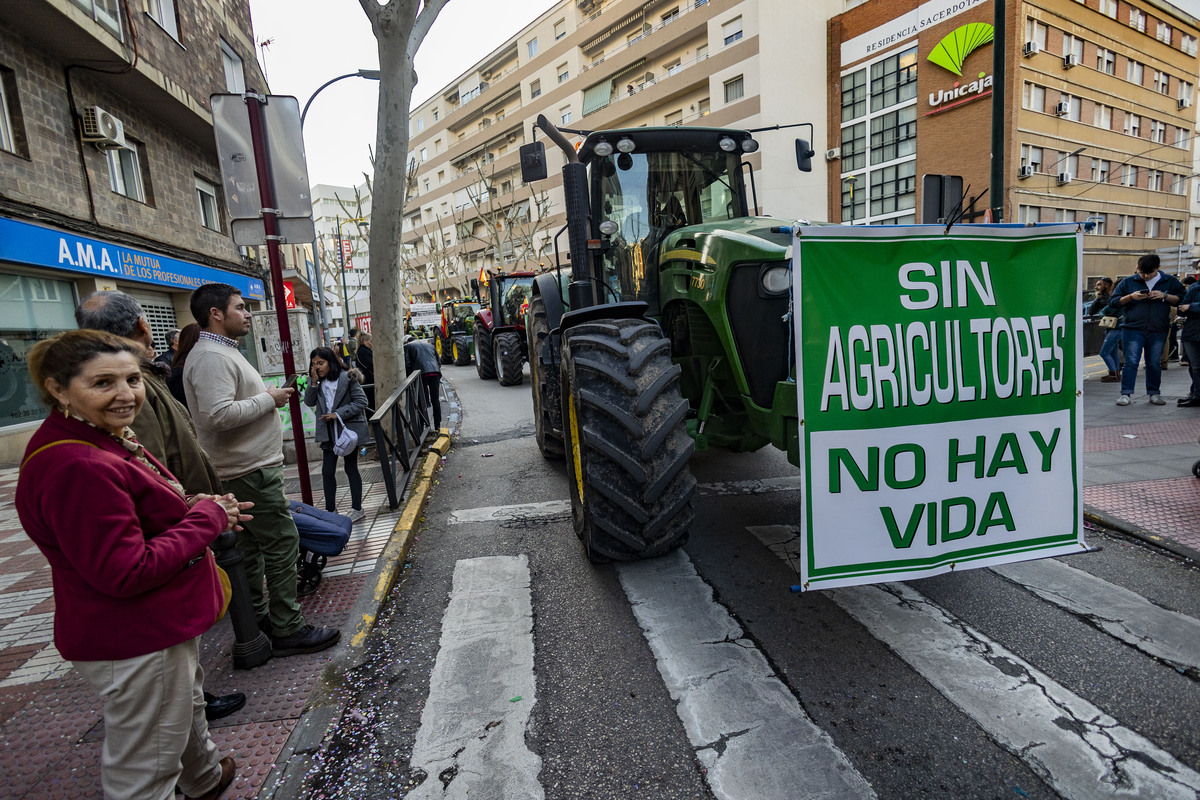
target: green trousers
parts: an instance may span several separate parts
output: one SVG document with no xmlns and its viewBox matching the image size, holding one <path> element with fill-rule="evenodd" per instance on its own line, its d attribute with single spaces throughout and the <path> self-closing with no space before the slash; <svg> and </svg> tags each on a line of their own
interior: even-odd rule
<svg viewBox="0 0 1200 800">
<path fill-rule="evenodd" d="M 269 617 L 274 637 L 287 636 L 299 630 L 305 623 L 297 598 L 297 563 L 299 552 L 299 536 L 284 492 L 283 467 L 261 468 L 241 477 L 222 481 L 223 491 L 234 494 L 239 502 L 251 501 L 256 505 L 248 511 L 255 518 L 243 524 L 243 530 L 238 533 L 238 545 L 245 557 L 245 571 L 254 608 L 258 618 Z M 262 592 L 265 575 L 266 593 Z"/>
</svg>

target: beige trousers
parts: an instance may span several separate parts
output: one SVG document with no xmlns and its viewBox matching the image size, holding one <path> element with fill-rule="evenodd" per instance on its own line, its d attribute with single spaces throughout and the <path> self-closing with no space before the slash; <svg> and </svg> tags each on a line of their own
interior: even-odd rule
<svg viewBox="0 0 1200 800">
<path fill-rule="evenodd" d="M 175 646 L 138 657 L 115 661 L 74 661 L 73 666 L 102 698 L 106 733 L 102 753 L 102 781 L 105 800 L 172 800 L 176 783 L 187 796 L 200 796 L 214 788 L 221 778 L 218 747 L 211 741 L 204 712 L 203 671 L 199 662 L 199 641 L 198 637 Z"/>
</svg>

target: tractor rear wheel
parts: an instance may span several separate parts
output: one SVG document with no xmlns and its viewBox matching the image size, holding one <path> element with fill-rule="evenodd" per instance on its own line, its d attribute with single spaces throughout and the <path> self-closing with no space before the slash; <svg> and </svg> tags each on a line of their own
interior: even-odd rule
<svg viewBox="0 0 1200 800">
<path fill-rule="evenodd" d="M 536 440 L 543 457 L 547 459 L 562 459 L 565 454 L 562 431 L 561 378 L 558 365 L 554 363 L 550 353 L 551 343 L 549 325 L 543 297 L 539 294 L 533 297 L 530 307 L 531 327 L 529 331 L 529 357 Z"/>
<path fill-rule="evenodd" d="M 461 336 L 455 336 L 452 342 L 451 347 L 452 363 L 457 366 L 464 366 L 470 364 L 470 349 L 465 337 Z"/>
<path fill-rule="evenodd" d="M 496 335 L 493 347 L 496 372 L 500 385 L 505 386 L 519 385 L 523 379 L 523 365 L 525 360 L 520 335 L 510 330 Z"/>
<path fill-rule="evenodd" d="M 452 361 L 447 344 L 439 332 L 435 337 L 435 348 L 440 364 L 450 364 Z"/>
<path fill-rule="evenodd" d="M 656 324 L 644 320 L 619 319 L 579 324 L 563 334 L 561 370 L 562 414 L 574 527 L 591 561 L 633 560 L 661 555 L 683 544 L 694 515 L 692 501 L 696 485 L 688 463 L 695 446 L 686 431 L 687 404 L 679 390 L 680 368 L 670 360 L 670 344 Z"/>
<path fill-rule="evenodd" d="M 476 360 L 477 374 L 482 379 L 487 380 L 496 379 L 495 365 L 493 359 L 493 345 L 492 336 L 489 331 L 481 331 L 477 330 L 475 337 L 476 347 Z"/>
</svg>

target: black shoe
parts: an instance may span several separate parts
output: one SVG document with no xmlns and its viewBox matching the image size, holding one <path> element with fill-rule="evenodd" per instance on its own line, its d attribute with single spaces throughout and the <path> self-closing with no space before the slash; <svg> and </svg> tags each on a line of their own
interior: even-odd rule
<svg viewBox="0 0 1200 800">
<path fill-rule="evenodd" d="M 284 657 L 293 655 L 318 652 L 333 646 L 340 640 L 340 630 L 329 628 L 317 628 L 307 623 L 303 628 L 287 636 L 281 637 L 272 637 L 273 656 L 278 657 Z"/>
<path fill-rule="evenodd" d="M 244 693 L 233 693 L 222 696 L 216 696 L 206 691 L 204 695 L 207 705 L 205 709 L 206 720 L 213 721 L 227 716 L 242 708 L 247 700 Z"/>
<path fill-rule="evenodd" d="M 1200 397 L 1188 397 L 1177 401 L 1177 407 L 1195 407 L 1200 406 Z"/>
</svg>

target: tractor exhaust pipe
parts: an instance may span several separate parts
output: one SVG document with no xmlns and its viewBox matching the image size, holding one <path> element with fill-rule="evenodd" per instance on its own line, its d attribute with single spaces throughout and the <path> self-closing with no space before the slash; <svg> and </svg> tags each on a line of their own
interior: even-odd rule
<svg viewBox="0 0 1200 800">
<path fill-rule="evenodd" d="M 568 163 L 562 168 L 565 207 L 567 218 L 571 282 L 568 287 L 569 302 L 573 310 L 596 305 L 593 283 L 595 279 L 588 247 L 588 234 L 590 227 L 590 215 L 586 166 L 580 162 L 576 150 L 558 128 L 543 115 L 539 115 L 535 123 L 566 155 Z"/>
</svg>

